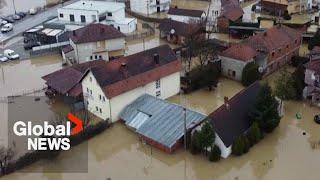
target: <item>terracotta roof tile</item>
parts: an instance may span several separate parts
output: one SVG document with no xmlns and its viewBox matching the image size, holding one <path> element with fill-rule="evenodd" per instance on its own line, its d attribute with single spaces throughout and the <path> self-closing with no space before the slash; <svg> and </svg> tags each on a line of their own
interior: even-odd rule
<svg viewBox="0 0 320 180">
<path fill-rule="evenodd" d="M 197 32 L 200 31 L 201 27 L 200 25 L 194 24 L 190 24 L 177 21 L 169 19 L 164 19 L 159 25 L 160 32 L 161 31 L 168 33 L 171 33 L 171 30 L 174 30 L 174 34 L 186 37 L 187 36 Z"/>
<path fill-rule="evenodd" d="M 248 61 L 255 57 L 257 54 L 256 50 L 249 46 L 244 44 L 235 44 L 221 53 L 221 56 L 223 56 L 231 58 L 238 60 L 244 61 Z"/>
<path fill-rule="evenodd" d="M 197 10 L 189 9 L 173 8 L 170 7 L 169 11 L 168 12 L 169 15 L 187 16 L 192 17 L 198 17 L 200 18 L 204 12 L 205 11 Z"/>
</svg>

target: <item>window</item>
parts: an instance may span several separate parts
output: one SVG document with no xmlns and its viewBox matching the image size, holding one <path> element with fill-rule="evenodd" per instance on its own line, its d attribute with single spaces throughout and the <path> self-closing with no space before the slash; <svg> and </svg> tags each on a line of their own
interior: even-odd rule
<svg viewBox="0 0 320 180">
<path fill-rule="evenodd" d="M 276 56 L 275 55 L 275 52 L 272 52 L 272 57 Z"/>
<path fill-rule="evenodd" d="M 89 88 L 87 88 L 87 92 L 89 93 Z"/>
<path fill-rule="evenodd" d="M 59 15 L 60 18 L 63 18 L 64 16 L 61 12 Z"/>
<path fill-rule="evenodd" d="M 159 89 L 160 87 L 160 79 L 158 80 L 156 80 L 156 89 Z"/>
<path fill-rule="evenodd" d="M 93 56 L 90 56 L 90 60 L 94 59 L 93 58 Z"/>
<path fill-rule="evenodd" d="M 74 16 L 75 15 L 70 14 L 70 21 L 73 22 L 75 21 Z"/>
<path fill-rule="evenodd" d="M 102 109 L 100 107 L 100 113 L 102 113 Z"/>
<path fill-rule="evenodd" d="M 118 25 L 117 29 L 120 31 L 120 27 Z"/>
<path fill-rule="evenodd" d="M 112 13 L 110 11 L 109 13 L 108 11 L 107 16 L 112 17 Z"/>
<path fill-rule="evenodd" d="M 99 56 L 95 55 L 95 59 L 98 59 L 98 57 Z"/>
<path fill-rule="evenodd" d="M 90 82 L 92 82 L 92 77 L 89 77 Z"/>
<path fill-rule="evenodd" d="M 99 109 L 96 105 L 96 111 L 100 110 Z"/>
<path fill-rule="evenodd" d="M 156 91 L 156 97 L 160 97 L 161 96 L 161 92 L 160 91 Z"/>
<path fill-rule="evenodd" d="M 105 103 L 105 97 L 103 95 L 103 100 Z"/>
<path fill-rule="evenodd" d="M 86 17 L 83 15 L 81 15 L 80 18 L 81 18 L 81 22 L 84 23 L 86 22 Z"/>
<path fill-rule="evenodd" d="M 87 105 L 89 105 L 89 101 L 86 101 Z"/>
<path fill-rule="evenodd" d="M 90 90 L 90 94 L 92 95 L 92 90 Z"/>
<path fill-rule="evenodd" d="M 103 56 L 99 55 L 99 59 L 102 59 L 102 57 Z"/>
<path fill-rule="evenodd" d="M 99 100 L 103 99 L 102 98 L 101 94 L 100 96 L 99 94 Z"/>
</svg>

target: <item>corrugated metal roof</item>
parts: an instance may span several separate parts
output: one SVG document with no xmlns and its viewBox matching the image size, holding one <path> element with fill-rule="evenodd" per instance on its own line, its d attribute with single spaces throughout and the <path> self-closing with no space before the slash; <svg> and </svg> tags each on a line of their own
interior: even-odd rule
<svg viewBox="0 0 320 180">
<path fill-rule="evenodd" d="M 120 118 L 126 122 L 126 125 L 135 130 L 136 132 L 156 141 L 161 144 L 170 148 L 184 135 L 184 111 L 182 106 L 165 101 L 157 98 L 150 95 L 145 94 L 136 99 L 136 100 L 127 106 L 120 114 Z M 186 114 L 187 129 L 189 129 L 206 118 L 206 115 L 187 109 Z"/>
</svg>

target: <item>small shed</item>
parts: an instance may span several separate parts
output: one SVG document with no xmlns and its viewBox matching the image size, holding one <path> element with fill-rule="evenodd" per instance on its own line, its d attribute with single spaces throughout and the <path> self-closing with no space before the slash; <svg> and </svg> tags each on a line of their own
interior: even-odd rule
<svg viewBox="0 0 320 180">
<path fill-rule="evenodd" d="M 125 122 L 128 127 L 140 135 L 147 143 L 156 147 L 168 153 L 172 153 L 182 144 L 184 135 L 184 122 L 186 122 L 186 127 L 187 131 L 191 130 L 198 124 L 202 122 L 206 117 L 206 115 L 193 111 L 189 109 L 185 109 L 181 106 L 164 100 L 159 99 L 153 96 L 145 94 L 138 98 L 133 102 L 124 108 L 120 115 L 120 119 Z"/>
</svg>

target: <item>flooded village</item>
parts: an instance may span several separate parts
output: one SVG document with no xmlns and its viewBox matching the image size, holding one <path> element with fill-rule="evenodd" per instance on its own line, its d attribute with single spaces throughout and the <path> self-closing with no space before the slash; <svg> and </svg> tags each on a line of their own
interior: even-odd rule
<svg viewBox="0 0 320 180">
<path fill-rule="evenodd" d="M 44 116 L 70 111 L 72 106 L 65 101 L 71 97 L 77 101 L 81 99 L 83 111 L 89 112 L 92 121 L 110 121 L 110 127 L 93 137 L 79 144 L 51 159 L 42 159 L 12 173 L 0 177 L 0 179 L 45 179 L 49 180 L 70 179 L 215 179 L 223 180 L 286 179 L 298 180 L 303 179 L 319 179 L 318 167 L 320 160 L 320 126 L 315 122 L 316 116 L 320 114 L 318 91 L 320 64 L 317 60 L 320 46 L 320 40 L 317 35 L 319 11 L 309 1 L 302 5 L 284 10 L 284 4 L 266 0 L 252 1 L 215 0 L 210 1 L 190 0 L 179 0 L 163 1 L 160 9 L 148 7 L 144 14 L 142 6 L 134 11 L 135 1 L 125 3 L 132 8 L 118 15 L 121 19 L 112 19 L 98 25 L 92 23 L 77 27 L 68 22 L 65 26 L 68 30 L 67 43 L 58 48 L 50 48 L 46 51 L 41 49 L 49 45 L 36 46 L 24 51 L 24 40 L 26 36 L 21 34 L 1 44 L 1 51 L 9 48 L 20 54 L 20 60 L 10 60 L 0 63 L 0 119 L 8 118 L 6 97 L 17 98 L 17 107 L 24 109 L 18 104 L 20 96 L 41 97 L 38 105 L 27 107 Z M 252 63 L 258 65 L 255 70 L 263 75 L 259 84 L 269 83 L 277 97 L 282 95 L 281 99 L 282 109 L 278 112 L 281 117 L 279 125 L 270 133 L 264 133 L 264 137 L 241 156 L 235 155 L 231 150 L 218 126 L 229 126 L 215 122 L 215 118 L 221 121 L 234 120 L 233 113 L 241 119 L 241 113 L 232 109 L 241 109 L 258 99 L 250 89 L 258 84 L 244 85 L 244 69 Z M 183 120 L 187 121 L 188 133 L 193 134 L 202 127 L 208 117 L 217 137 L 226 147 L 225 151 L 217 141 L 213 146 L 219 146 L 222 156 L 218 162 L 209 161 L 207 151 L 211 151 L 212 147 L 200 153 L 194 154 L 184 148 Z M 212 85 L 196 88 L 185 82 L 185 77 L 193 74 L 194 70 L 201 66 L 213 65 L 220 67 L 220 74 Z M 279 90 L 285 73 L 294 74 L 300 68 L 303 63 L 303 91 L 298 96 L 302 99 L 288 98 L 283 95 L 291 91 Z M 195 26 L 204 26 L 204 35 L 199 39 L 208 47 L 214 49 L 210 54 L 190 55 L 188 51 L 191 45 L 188 33 L 203 32 Z M 19 11 L 26 11 L 37 6 L 45 6 L 46 1 L 34 0 L 29 3 L 15 0 Z M 14 13 L 10 0 L 0 1 L 0 12 L 2 16 Z M 0 146 L 6 144 L 8 133 L 4 130 L 9 126 L 5 125 L 0 128 Z M 76 172 L 65 170 L 83 162 L 88 171 Z M 160 127 L 176 136 L 163 135 L 157 139 L 151 131 L 161 134 Z M 56 18 L 71 18 L 67 12 L 56 10 Z M 81 151 L 87 154 L 86 161 L 77 159 Z M 55 24 L 44 27 L 39 31 L 59 27 Z M 218 118 L 218 112 L 224 110 L 230 113 Z M 281 13 L 291 13 L 290 20 L 286 20 Z M 195 17 L 190 16 L 199 12 L 206 14 Z M 107 7 L 119 7 L 110 3 Z M 197 23 L 196 18 L 206 23 Z M 78 25 L 84 23 L 80 17 Z M 179 13 L 189 13 L 190 17 Z M 236 129 L 231 121 L 231 129 Z M 167 143 L 171 140 L 178 144 Z M 94 7 L 99 10 L 106 7 Z M 191 13 L 187 10 L 199 10 Z M 58 3 L 57 8 L 64 7 Z M 62 43 L 56 40 L 53 44 Z M 310 41 L 314 42 L 310 49 Z M 190 83 L 198 80 L 190 79 Z M 130 23 L 122 25 L 123 21 Z M 311 28 L 316 26 L 316 32 Z M 89 21 L 88 15 L 84 20 Z M 74 1 L 84 3 L 88 1 Z"/>
</svg>

